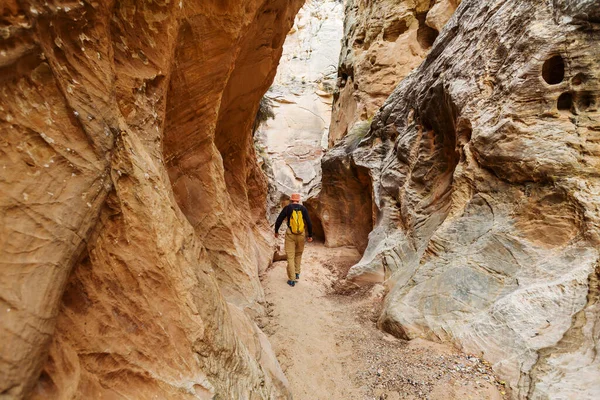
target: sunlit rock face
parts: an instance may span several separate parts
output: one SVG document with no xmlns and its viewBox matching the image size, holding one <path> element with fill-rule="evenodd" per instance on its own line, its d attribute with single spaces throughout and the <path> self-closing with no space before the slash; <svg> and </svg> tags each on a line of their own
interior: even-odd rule
<svg viewBox="0 0 600 400">
<path fill-rule="evenodd" d="M 364 193 L 345 194 L 355 188 L 342 182 L 356 180 L 358 171 L 372 182 L 372 206 L 376 222 L 362 260 L 348 274 L 354 280 L 385 281 L 389 289 L 379 326 L 400 337 L 453 341 L 467 351 L 485 356 L 513 389 L 516 397 L 534 399 L 561 398 L 594 399 L 600 397 L 600 340 L 600 258 L 600 146 L 600 59 L 600 2 L 596 0 L 557 2 L 464 0 L 442 30 L 425 61 L 398 86 L 375 117 L 363 140 L 343 139 L 323 162 L 339 175 L 337 191 L 347 198 L 359 198 Z"/>
<path fill-rule="evenodd" d="M 321 157 L 326 146 L 331 115 L 333 92 L 336 82 L 338 57 L 340 52 L 343 30 L 343 4 L 336 0 L 308 0 L 298 13 L 293 27 L 287 36 L 284 46 L 283 53 L 274 83 L 265 96 L 271 103 L 274 118 L 266 120 L 256 132 L 256 143 L 266 171 L 272 184 L 268 208 L 273 219 L 279 211 L 281 199 L 294 192 L 302 193 L 304 200 L 319 193 L 321 178 Z"/>
<path fill-rule="evenodd" d="M 266 267 L 269 257 L 264 207 L 266 183 L 258 167 L 252 144 L 251 129 L 259 100 L 273 81 L 283 42 L 302 1 L 276 0 L 222 1 L 19 2 L 8 0 L 1 5 L 3 40 L 0 44 L 0 125 L 1 129 L 0 176 L 0 398 L 223 398 L 248 399 L 289 397 L 287 384 L 265 338 L 247 314 L 261 312 L 263 296 L 258 279 L 259 270 Z"/>
<path fill-rule="evenodd" d="M 442 28 L 459 4 L 461 0 L 348 0 L 345 4 L 344 39 L 339 62 L 338 80 L 334 100 L 329 139 L 329 147 L 333 145 L 347 134 L 356 135 L 355 127 L 363 121 L 370 121 L 400 81 L 422 62 Z"/>
</svg>

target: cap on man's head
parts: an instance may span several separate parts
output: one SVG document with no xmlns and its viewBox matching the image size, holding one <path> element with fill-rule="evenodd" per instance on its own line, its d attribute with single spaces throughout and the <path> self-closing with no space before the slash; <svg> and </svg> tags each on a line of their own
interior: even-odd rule
<svg viewBox="0 0 600 400">
<path fill-rule="evenodd" d="M 290 197 L 291 201 L 300 201 L 301 197 L 302 196 L 298 193 L 292 193 Z"/>
</svg>

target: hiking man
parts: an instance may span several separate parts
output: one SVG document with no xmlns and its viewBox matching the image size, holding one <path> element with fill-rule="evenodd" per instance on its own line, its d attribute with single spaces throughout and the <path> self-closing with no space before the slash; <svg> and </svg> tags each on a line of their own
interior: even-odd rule
<svg viewBox="0 0 600 400">
<path fill-rule="evenodd" d="M 299 204 L 301 197 L 299 193 L 295 193 L 290 196 L 291 203 L 284 207 L 276 220 L 275 229 L 275 238 L 279 237 L 278 232 L 285 218 L 287 221 L 287 227 L 285 241 L 285 249 L 288 264 L 287 266 L 288 284 L 293 287 L 300 276 L 301 268 L 301 260 L 305 242 L 305 226 L 307 227 L 308 233 L 308 241 L 312 243 L 312 225 L 307 210 L 303 205 Z"/>
</svg>

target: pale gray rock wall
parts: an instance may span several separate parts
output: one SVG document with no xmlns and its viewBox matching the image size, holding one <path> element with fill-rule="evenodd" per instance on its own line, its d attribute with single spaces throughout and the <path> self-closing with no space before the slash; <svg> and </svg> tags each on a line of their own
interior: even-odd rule
<svg viewBox="0 0 600 400">
<path fill-rule="evenodd" d="M 261 125 L 256 134 L 255 141 L 270 181 L 268 212 L 273 220 L 280 211 L 280 201 L 295 192 L 301 193 L 304 199 L 319 193 L 321 178 L 321 159 L 327 140 L 331 115 L 333 92 L 337 76 L 337 62 L 341 46 L 343 17 L 343 4 L 335 0 L 308 0 L 297 14 L 294 24 L 285 41 L 283 52 L 274 82 L 266 96 L 272 102 L 274 118 Z"/>
<path fill-rule="evenodd" d="M 466 351 L 483 355 L 512 388 L 517 399 L 600 399 L 600 315 L 599 311 L 600 239 L 600 58 L 600 1 L 464 0 L 444 28 L 424 62 L 399 85 L 376 116 L 366 137 L 357 146 L 344 139 L 326 159 L 330 171 L 346 171 L 349 177 L 366 170 L 372 182 L 372 200 L 376 222 L 363 258 L 348 274 L 356 280 L 384 280 L 390 290 L 379 322 L 382 328 L 401 337 L 454 341 Z M 352 191 L 352 187 L 338 187 L 338 192 Z M 351 200 L 361 196 L 344 195 Z"/>
</svg>

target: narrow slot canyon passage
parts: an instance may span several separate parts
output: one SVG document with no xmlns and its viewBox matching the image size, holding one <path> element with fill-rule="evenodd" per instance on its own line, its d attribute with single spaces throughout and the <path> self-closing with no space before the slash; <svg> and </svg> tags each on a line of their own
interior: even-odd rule
<svg viewBox="0 0 600 400">
<path fill-rule="evenodd" d="M 377 328 L 376 323 L 383 305 L 385 289 L 381 284 L 361 286 L 345 281 L 349 268 L 360 260 L 373 226 L 370 220 L 370 179 L 358 170 L 355 180 L 346 181 L 333 179 L 346 171 L 328 171 L 325 178 L 321 167 L 322 157 L 327 150 L 334 93 L 338 84 L 337 67 L 343 36 L 344 5 L 336 1 L 309 0 L 300 11 L 286 40 L 274 83 L 263 98 L 255 126 L 254 143 L 262 168 L 269 180 L 269 194 L 267 198 L 267 214 L 272 226 L 282 207 L 288 204 L 291 193 L 300 193 L 312 219 L 315 241 L 305 245 L 300 278 L 292 288 L 287 283 L 284 237 L 285 221 L 281 229 L 273 265 L 260 277 L 265 293 L 267 314 L 258 318 L 258 325 L 267 335 L 296 400 L 433 399 L 503 399 L 491 368 L 476 357 L 468 357 L 449 346 L 422 340 L 402 341 Z M 329 222 L 327 243 L 322 223 L 321 192 L 338 200 L 340 208 L 351 206 L 347 211 L 352 220 L 340 218 Z M 349 136 L 355 147 L 364 134 L 354 129 Z M 352 208 L 359 197 L 364 198 L 359 212 Z M 345 201 L 343 189 L 355 197 Z"/>
<path fill-rule="evenodd" d="M 323 0 L 39 1 L 5 0 L 0 10 L 0 365 L 0 400 L 102 399 L 173 400 L 600 400 L 600 70 L 600 0 L 560 1 L 519 0 Z M 312 221 L 314 241 L 305 243 L 300 270 L 288 269 L 284 230 L 274 231 L 275 220 L 296 193 Z M 289 235 L 300 249 L 302 237 Z"/>
</svg>

